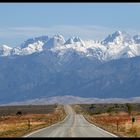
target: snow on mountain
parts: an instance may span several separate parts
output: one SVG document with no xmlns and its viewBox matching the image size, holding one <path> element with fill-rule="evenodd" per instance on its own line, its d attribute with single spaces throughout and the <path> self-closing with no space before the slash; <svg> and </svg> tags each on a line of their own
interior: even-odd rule
<svg viewBox="0 0 140 140">
<path fill-rule="evenodd" d="M 84 42 L 79 41 L 73 42 L 73 40 L 71 45 L 69 42 L 67 42 L 63 45 L 59 46 L 54 47 L 56 48 L 51 48 L 51 50 L 57 52 L 57 51 L 61 53 L 59 54 L 63 54 L 64 50 L 65 52 L 70 50 L 71 49 L 72 49 L 78 52 L 86 52 L 86 48 L 83 43 Z"/>
<path fill-rule="evenodd" d="M 77 37 L 73 37 L 67 40 L 64 45 L 53 47 L 55 48 L 51 48 L 52 51 L 57 53 L 59 57 L 60 56 L 63 57 L 63 55 L 68 54 L 73 50 L 75 52 L 79 55 L 90 58 L 96 58 L 101 61 L 106 61 L 114 59 L 124 58 L 128 58 L 138 56 L 140 55 L 140 45 L 138 42 L 138 36 L 135 37 L 135 39 L 134 41 L 134 37 L 130 36 L 128 33 L 119 31 L 116 31 L 116 32 L 110 35 L 102 41 L 87 40 L 83 41 L 81 38 Z M 137 45 L 135 42 L 136 39 L 137 41 Z"/>
<path fill-rule="evenodd" d="M 61 46 L 64 45 L 65 41 L 64 37 L 61 35 L 55 35 L 47 41 L 43 46 L 43 48 L 47 48 L 45 49 L 52 48 L 57 46 Z"/>
<path fill-rule="evenodd" d="M 25 55 L 31 54 L 35 52 L 39 52 L 43 50 L 42 45 L 43 47 L 44 43 L 40 41 L 38 41 L 32 44 L 29 44 L 28 47 L 22 49 L 22 53 L 20 54 Z"/>
<path fill-rule="evenodd" d="M 35 53 L 37 53 L 48 50 L 55 54 L 60 58 L 62 58 L 68 54 L 72 56 L 73 56 L 73 52 L 74 53 L 80 56 L 88 58 L 95 58 L 101 61 L 108 61 L 113 59 L 128 58 L 138 56 L 140 55 L 140 35 L 131 36 L 127 33 L 125 32 L 117 31 L 107 37 L 103 40 L 102 41 L 88 40 L 83 40 L 79 37 L 72 37 L 65 41 L 64 37 L 61 35 L 54 35 L 53 37 L 43 36 L 38 37 L 30 39 L 29 39 L 24 42 L 19 46 L 14 48 L 11 48 L 5 45 L 1 46 L 0 49 L 0 56 L 21 55 L 29 55 Z"/>
<path fill-rule="evenodd" d="M 82 42 L 81 38 L 79 37 L 71 37 L 73 38 L 69 38 L 65 43 L 66 44 L 72 44 L 76 42 Z"/>
<path fill-rule="evenodd" d="M 14 48 L 13 51 L 12 55 L 28 55 L 36 52 L 40 52 L 43 51 L 43 46 L 47 41 L 48 43 L 49 37 L 47 36 L 39 36 L 41 37 L 32 38 L 27 40 L 23 43 L 22 43 L 20 47 Z"/>
<path fill-rule="evenodd" d="M 123 31 L 124 32 L 118 31 L 114 32 L 114 33 L 110 35 L 102 41 L 102 44 L 106 45 L 109 44 L 115 44 L 113 45 L 117 44 L 115 45 L 128 44 L 132 44 L 133 42 L 132 37 L 127 33 Z"/>
<path fill-rule="evenodd" d="M 2 45 L 1 47 L 0 45 L 0 56 L 6 56 L 11 55 L 11 52 L 12 48 L 6 45 Z"/>
<path fill-rule="evenodd" d="M 11 55 L 28 55 L 34 53 L 43 51 L 43 48 L 42 47 L 44 43 L 40 41 L 37 41 L 37 42 L 30 44 L 26 45 L 28 46 L 23 48 L 19 47 L 16 47 L 11 50 Z"/>
<path fill-rule="evenodd" d="M 133 38 L 135 43 L 138 44 L 140 43 L 140 35 L 135 35 Z"/>
<path fill-rule="evenodd" d="M 47 36 L 41 36 L 39 37 L 31 38 L 23 42 L 20 47 L 23 48 L 25 48 L 29 46 L 30 44 L 34 44 L 34 43 L 39 41 L 43 43 L 47 42 L 49 39 L 49 37 Z"/>
<path fill-rule="evenodd" d="M 134 41 L 133 37 L 132 37 L 128 34 L 125 32 L 117 31 L 111 35 L 109 35 L 106 39 L 101 42 L 101 43 L 107 47 L 107 49 L 104 53 L 104 60 L 109 60 L 123 58 L 127 58 L 134 57 L 140 55 L 140 52 L 139 47 L 140 49 L 140 44 L 135 44 Z"/>
</svg>

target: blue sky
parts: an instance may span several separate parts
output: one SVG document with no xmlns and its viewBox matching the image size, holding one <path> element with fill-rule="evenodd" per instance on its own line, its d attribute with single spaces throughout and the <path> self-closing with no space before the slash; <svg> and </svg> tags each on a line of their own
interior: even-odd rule
<svg viewBox="0 0 140 140">
<path fill-rule="evenodd" d="M 73 36 L 79 36 L 84 39 L 102 39 L 107 35 L 117 30 L 122 30 L 132 34 L 136 33 L 140 34 L 140 4 L 138 3 L 80 3 L 0 3 L 0 44 L 6 44 L 12 46 L 16 46 L 22 43 L 22 42 L 30 37 L 33 37 L 41 35 L 47 35 L 51 36 L 55 34 L 62 34 L 66 38 Z"/>
</svg>

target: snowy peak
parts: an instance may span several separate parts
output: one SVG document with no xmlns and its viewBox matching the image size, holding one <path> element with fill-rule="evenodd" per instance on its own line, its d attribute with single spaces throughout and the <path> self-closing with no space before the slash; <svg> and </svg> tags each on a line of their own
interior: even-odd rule
<svg viewBox="0 0 140 140">
<path fill-rule="evenodd" d="M 54 54 L 63 61 L 64 57 L 69 61 L 69 59 L 65 57 L 73 58 L 74 54 L 79 55 L 77 56 L 84 57 L 90 59 L 97 59 L 101 61 L 108 61 L 113 59 L 128 58 L 138 56 L 140 56 L 140 35 L 131 36 L 127 33 L 123 31 L 117 31 L 112 34 L 111 34 L 102 41 L 87 40 L 83 40 L 79 37 L 72 37 L 65 41 L 64 37 L 61 35 L 54 35 L 53 37 L 43 36 L 32 38 L 29 39 L 25 41 L 18 47 L 12 48 L 5 45 L 0 46 L 0 56 L 10 56 L 10 55 L 14 56 L 29 55 L 34 53 L 38 53 L 43 51 L 47 51 L 52 53 L 56 53 Z"/>
<path fill-rule="evenodd" d="M 64 37 L 61 35 L 55 35 L 51 38 L 50 38 L 47 36 L 43 36 L 32 38 L 29 39 L 23 42 L 20 47 L 13 48 L 12 53 L 12 55 L 28 55 L 33 53 L 40 52 L 47 48 L 48 49 L 52 47 L 63 45 L 65 42 Z"/>
<path fill-rule="evenodd" d="M 103 46 L 104 45 L 113 44 L 119 44 L 117 45 L 122 44 L 128 43 L 131 44 L 133 43 L 133 39 L 132 38 L 129 34 L 123 31 L 124 32 L 118 31 L 114 32 L 113 34 L 111 34 L 106 38 L 102 41 Z"/>
<path fill-rule="evenodd" d="M 55 35 L 49 40 L 53 40 L 53 42 L 55 46 L 59 45 L 63 45 L 65 42 L 65 40 L 63 36 L 61 35 Z"/>
<path fill-rule="evenodd" d="M 0 55 L 3 56 L 7 56 L 11 54 L 11 52 L 12 48 L 6 45 L 2 45 L 1 47 L 0 45 Z"/>
<path fill-rule="evenodd" d="M 42 46 L 45 44 L 41 41 L 37 41 L 37 42 L 32 43 L 34 44 L 29 44 L 28 47 L 22 49 L 21 54 L 24 55 L 32 54 L 33 53 L 43 51 Z"/>
<path fill-rule="evenodd" d="M 33 44 L 39 41 L 43 42 L 44 43 L 48 41 L 49 39 L 49 37 L 47 36 L 41 36 L 39 37 L 31 38 L 25 41 L 24 40 L 24 44 L 23 42 L 20 47 L 23 48 L 25 48 L 29 46 L 27 45 Z"/>
<path fill-rule="evenodd" d="M 64 37 L 61 35 L 55 35 L 47 41 L 43 46 L 43 48 L 54 48 L 52 47 L 60 46 L 64 45 L 65 41 Z"/>
<path fill-rule="evenodd" d="M 69 38 L 66 42 L 65 45 L 68 44 L 72 44 L 76 42 L 83 42 L 80 37 L 73 37 Z"/>
</svg>

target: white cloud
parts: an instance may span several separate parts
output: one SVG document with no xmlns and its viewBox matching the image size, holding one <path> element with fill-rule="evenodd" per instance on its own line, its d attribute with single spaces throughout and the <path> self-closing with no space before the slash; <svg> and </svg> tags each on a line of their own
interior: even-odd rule
<svg viewBox="0 0 140 140">
<path fill-rule="evenodd" d="M 95 36 L 97 36 L 99 37 L 104 35 L 104 33 L 108 33 L 108 32 L 112 31 L 112 29 L 98 26 L 90 26 L 92 25 L 80 26 L 64 25 L 57 25 L 59 26 L 45 27 L 14 27 L 10 28 L 0 29 L 0 37 L 17 37 L 18 35 L 23 36 L 29 36 L 40 35 L 44 34 L 48 35 L 61 34 L 65 36 L 83 36 L 85 38 L 89 37 L 94 39 Z"/>
</svg>

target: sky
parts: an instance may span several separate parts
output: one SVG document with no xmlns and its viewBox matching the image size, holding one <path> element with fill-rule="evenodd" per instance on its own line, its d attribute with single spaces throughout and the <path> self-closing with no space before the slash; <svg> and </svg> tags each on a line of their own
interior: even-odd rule
<svg viewBox="0 0 140 140">
<path fill-rule="evenodd" d="M 29 38 L 44 35 L 52 36 L 56 34 L 62 34 L 66 39 L 73 36 L 78 36 L 84 39 L 102 40 L 103 38 L 117 30 L 125 31 L 131 34 L 140 34 L 140 3 L 0 3 L 0 45 L 5 44 L 10 46 L 15 47 L 19 45 L 24 41 Z"/>
</svg>

